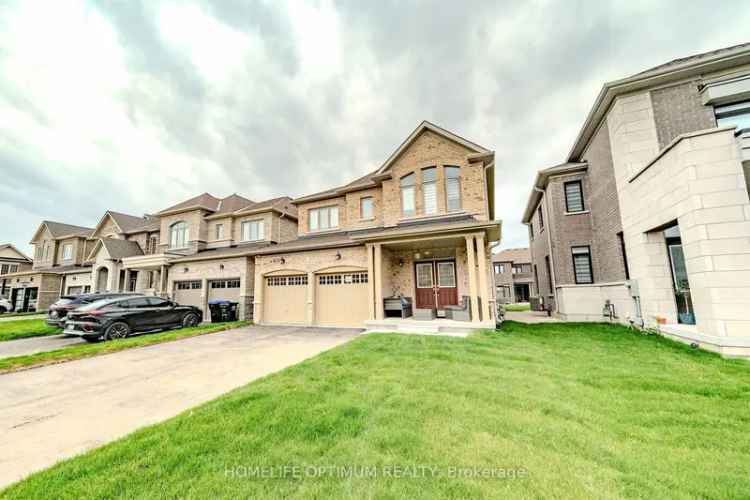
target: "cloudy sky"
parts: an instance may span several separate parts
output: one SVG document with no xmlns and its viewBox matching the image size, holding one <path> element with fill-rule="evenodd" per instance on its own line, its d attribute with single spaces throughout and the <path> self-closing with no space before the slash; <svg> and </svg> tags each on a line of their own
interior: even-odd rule
<svg viewBox="0 0 750 500">
<path fill-rule="evenodd" d="M 203 1 L 2 1 L 0 11 L 0 243 L 8 241 L 28 251 L 28 241 L 43 218 L 92 227 L 107 208 L 133 214 L 151 213 L 206 190 L 220 197 L 236 192 L 256 200 L 287 194 L 296 196 L 344 183 L 377 167 L 424 118 L 496 151 L 497 217 L 504 220 L 504 247 L 526 245 L 526 231 L 519 221 L 535 171 L 563 160 L 602 83 L 681 56 L 749 41 L 750 11 L 746 1 L 701 1 L 617 2 L 607 6 L 601 1 L 522 2 L 398 2 L 394 1 L 326 2 L 229 0 Z"/>
</svg>

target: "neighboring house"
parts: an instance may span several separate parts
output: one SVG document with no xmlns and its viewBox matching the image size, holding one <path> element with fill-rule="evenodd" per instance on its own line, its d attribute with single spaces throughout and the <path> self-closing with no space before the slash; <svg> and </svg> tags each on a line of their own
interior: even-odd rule
<svg viewBox="0 0 750 500">
<path fill-rule="evenodd" d="M 475 326 L 494 326 L 494 297 L 490 263 L 490 243 L 500 240 L 500 223 L 494 220 L 494 152 L 427 122 L 422 122 L 378 170 L 345 185 L 295 199 L 299 215 L 298 235 L 295 240 L 258 250 L 255 259 L 255 320 L 263 324 L 292 324 L 330 326 L 366 326 L 376 328 L 384 323 L 384 298 L 401 296 L 411 298 L 414 308 L 439 317 L 451 306 L 466 303 Z"/>
<path fill-rule="evenodd" d="M 750 320 L 746 312 L 750 302 L 750 202 L 748 196 L 750 161 L 750 43 L 675 60 L 630 77 L 605 84 L 584 124 L 565 163 L 538 172 L 523 218 L 529 229 L 533 268 L 541 302 L 563 319 L 598 320 L 611 313 L 619 321 L 659 328 L 666 335 L 729 355 L 750 355 Z"/>
<path fill-rule="evenodd" d="M 495 288 L 497 301 L 501 303 L 510 303 L 529 302 L 531 295 L 535 294 L 535 290 L 530 253 L 528 248 L 511 248 L 502 251 L 492 256 Z"/>
<path fill-rule="evenodd" d="M 85 288 L 90 286 L 91 267 L 86 263 L 86 256 L 91 244 L 88 238 L 93 229 L 84 227 L 50 221 L 42 221 L 30 242 L 34 247 L 34 258 L 32 268 L 6 275 L 9 296 L 15 311 L 43 310 L 57 300 L 66 289 L 66 283 L 74 282 Z"/>
<path fill-rule="evenodd" d="M 9 278 L 6 275 L 13 273 L 22 272 L 31 269 L 32 265 L 32 260 L 27 256 L 11 244 L 0 244 L 0 297 L 5 298 L 9 298 L 10 288 Z"/>
</svg>

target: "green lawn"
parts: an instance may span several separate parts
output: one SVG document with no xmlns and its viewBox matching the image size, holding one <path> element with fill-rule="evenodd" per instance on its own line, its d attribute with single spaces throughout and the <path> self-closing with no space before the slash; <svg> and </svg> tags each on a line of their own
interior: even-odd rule
<svg viewBox="0 0 750 500">
<path fill-rule="evenodd" d="M 135 336 L 120 340 L 109 341 L 94 343 L 85 343 L 69 346 L 59 349 L 27 355 L 10 357 L 0 359 L 0 373 L 32 367 L 58 363 L 132 348 L 145 346 L 229 329 L 249 325 L 247 321 L 239 321 L 226 323 L 211 323 L 190 328 L 185 328 Z"/>
<path fill-rule="evenodd" d="M 52 495 L 62 498 L 399 498 L 647 498 L 747 498 L 750 485 L 750 362 L 732 360 L 611 325 L 550 324 L 524 325 L 506 321 L 501 332 L 488 332 L 467 339 L 386 334 L 366 335 L 305 362 L 255 382 L 179 416 L 34 475 L 0 494 L 10 498 L 40 498 Z M 355 467 L 352 478 L 337 467 Z"/>
<path fill-rule="evenodd" d="M 44 319 L 18 319 L 20 320 L 0 321 L 0 341 L 5 341 L 31 337 L 56 334 L 62 332 L 62 328 L 48 326 Z"/>
<path fill-rule="evenodd" d="M 518 312 L 522 311 L 526 311 L 530 310 L 530 304 L 528 303 L 515 303 L 511 304 L 505 304 L 504 306 L 506 311 Z"/>
</svg>

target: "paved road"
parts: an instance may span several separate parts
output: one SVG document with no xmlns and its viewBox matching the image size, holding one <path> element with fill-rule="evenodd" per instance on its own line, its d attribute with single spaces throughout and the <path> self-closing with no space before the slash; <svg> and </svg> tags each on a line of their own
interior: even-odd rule
<svg viewBox="0 0 750 500">
<path fill-rule="evenodd" d="M 79 337 L 70 337 L 63 335 L 53 335 L 49 336 L 36 337 L 0 342 L 0 358 L 30 354 L 38 352 L 50 351 L 71 345 L 84 343 L 87 342 Z"/>
<path fill-rule="evenodd" d="M 143 426 L 159 422 L 253 380 L 279 370 L 353 339 L 359 331 L 337 329 L 252 326 L 238 329 L 8 374 L 0 376 L 0 488 L 61 460 L 125 435 Z"/>
<path fill-rule="evenodd" d="M 7 321 L 23 320 L 30 319 L 42 319 L 46 318 L 46 314 L 25 315 L 19 316 L 7 316 L 3 314 L 0 314 L 0 322 Z"/>
</svg>

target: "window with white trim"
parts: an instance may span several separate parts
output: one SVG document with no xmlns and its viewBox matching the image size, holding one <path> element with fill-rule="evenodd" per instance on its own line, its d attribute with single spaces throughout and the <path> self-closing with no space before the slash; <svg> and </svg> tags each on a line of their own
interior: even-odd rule
<svg viewBox="0 0 750 500">
<path fill-rule="evenodd" d="M 374 204 L 373 197 L 361 197 L 360 200 L 360 219 L 372 219 L 374 216 Z"/>
<path fill-rule="evenodd" d="M 224 225 L 222 224 L 216 224 L 215 229 L 215 239 L 218 240 L 222 240 L 224 237 Z"/>
<path fill-rule="evenodd" d="M 444 166 L 446 200 L 446 207 L 447 211 L 456 211 L 461 209 L 461 202 L 460 167 L 456 166 Z"/>
<path fill-rule="evenodd" d="M 189 231 L 188 226 L 186 222 L 182 221 L 178 221 L 170 226 L 170 248 L 175 249 L 179 249 L 188 247 Z"/>
<path fill-rule="evenodd" d="M 575 247 L 571 247 L 573 261 L 575 284 L 588 284 L 593 283 L 593 277 L 591 255 L 589 246 L 579 246 Z"/>
<path fill-rule="evenodd" d="M 437 167 L 429 167 L 422 169 L 422 187 L 423 209 L 423 213 L 426 215 L 434 214 L 438 212 L 437 195 Z"/>
<path fill-rule="evenodd" d="M 308 212 L 308 223 L 309 231 L 322 231 L 337 228 L 339 225 L 339 210 L 338 206 L 330 206 L 311 209 Z"/>
<path fill-rule="evenodd" d="M 181 281 L 175 282 L 175 286 L 177 290 L 197 290 L 202 288 L 202 284 L 200 280 L 192 280 L 190 281 Z"/>
<path fill-rule="evenodd" d="M 260 220 L 254 221 L 245 221 L 241 223 L 241 241 L 247 242 L 248 241 L 255 241 L 264 239 L 264 221 Z"/>
<path fill-rule="evenodd" d="M 63 245 L 63 254 L 62 258 L 64 261 L 71 260 L 73 257 L 73 245 L 70 243 Z"/>
<path fill-rule="evenodd" d="M 0 265 L 0 275 L 4 274 L 8 274 L 10 272 L 9 269 L 9 264 L 4 264 Z"/>
<path fill-rule="evenodd" d="M 401 194 L 402 215 L 407 216 L 412 216 L 416 214 L 415 199 L 415 183 L 416 175 L 412 173 L 401 178 L 400 182 Z"/>
<path fill-rule="evenodd" d="M 564 184 L 564 188 L 566 208 L 566 212 L 571 213 L 584 211 L 585 210 L 582 186 L 582 182 L 579 180 L 566 182 Z"/>
</svg>

